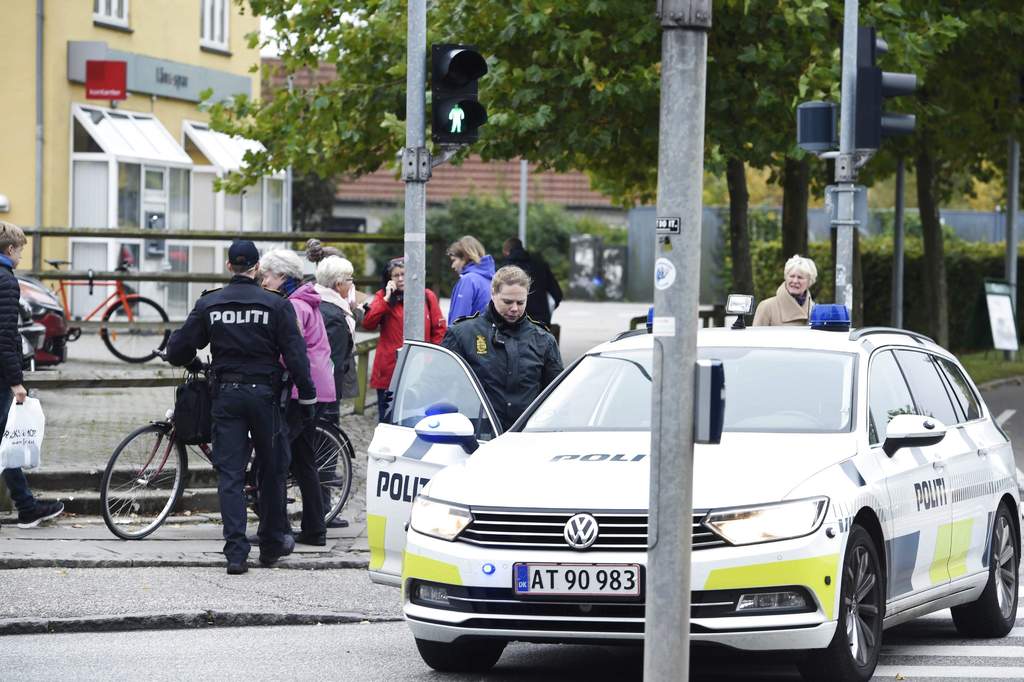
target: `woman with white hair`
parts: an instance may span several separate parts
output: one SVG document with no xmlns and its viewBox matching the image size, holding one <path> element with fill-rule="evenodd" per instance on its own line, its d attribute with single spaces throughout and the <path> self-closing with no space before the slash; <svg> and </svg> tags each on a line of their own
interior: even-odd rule
<svg viewBox="0 0 1024 682">
<path fill-rule="evenodd" d="M 334 373 L 336 394 L 338 398 L 353 397 L 358 393 L 355 377 L 355 366 L 353 354 L 356 319 L 351 309 L 348 292 L 354 287 L 354 268 L 351 262 L 339 256 L 331 255 L 324 258 L 317 263 L 315 275 L 316 279 L 315 289 L 321 298 L 320 311 L 323 316 L 331 349 L 331 357 L 334 364 Z M 328 418 L 335 419 L 338 414 L 333 414 Z M 351 375 L 351 382 L 346 381 Z"/>
<path fill-rule="evenodd" d="M 784 269 L 784 281 L 778 288 L 775 296 L 765 299 L 758 304 L 753 321 L 753 326 L 795 326 L 807 324 L 813 304 L 809 289 L 817 280 L 817 268 L 811 259 L 799 255 L 795 255 L 786 262 Z"/>
<path fill-rule="evenodd" d="M 312 378 L 317 392 L 316 416 L 317 420 L 337 401 L 330 347 L 323 317 L 320 311 L 321 298 L 312 283 L 303 283 L 303 267 L 300 257 L 291 250 L 277 249 L 264 254 L 259 263 L 264 287 L 286 295 L 294 308 L 305 341 Z M 326 532 L 321 484 L 312 445 L 307 442 L 306 430 L 313 424 L 299 403 L 297 391 L 293 388 L 286 412 L 291 444 L 291 468 L 303 496 L 301 531 L 296 537 L 296 542 L 319 546 L 326 545 Z"/>
</svg>

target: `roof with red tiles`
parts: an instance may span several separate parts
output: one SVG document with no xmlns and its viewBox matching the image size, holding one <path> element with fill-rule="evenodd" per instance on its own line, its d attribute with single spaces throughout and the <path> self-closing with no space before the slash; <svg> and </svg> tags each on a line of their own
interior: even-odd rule
<svg viewBox="0 0 1024 682">
<path fill-rule="evenodd" d="M 428 186 L 428 200 L 433 203 L 473 194 L 492 196 L 504 195 L 517 200 L 519 193 L 520 164 L 518 160 L 485 162 L 474 155 L 458 166 L 444 164 L 435 168 Z M 591 189 L 588 176 L 581 172 L 556 173 L 549 171 L 538 171 L 531 164 L 528 185 L 529 199 L 576 208 L 604 208 L 614 206 L 609 198 Z M 335 198 L 341 201 L 355 203 L 402 203 L 404 199 L 404 184 L 391 169 L 382 169 L 356 180 L 339 182 Z M 336 72 L 334 65 L 321 63 L 317 70 L 304 69 L 292 75 L 294 87 L 301 88 L 332 79 Z M 269 67 L 266 71 L 265 95 L 280 87 L 286 87 L 286 81 L 277 58 L 263 58 L 263 67 Z"/>
</svg>

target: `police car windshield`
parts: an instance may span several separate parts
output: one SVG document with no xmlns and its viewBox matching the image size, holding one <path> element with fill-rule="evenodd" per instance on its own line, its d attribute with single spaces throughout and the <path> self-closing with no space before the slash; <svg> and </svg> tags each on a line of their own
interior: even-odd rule
<svg viewBox="0 0 1024 682">
<path fill-rule="evenodd" d="M 847 432 L 851 429 L 855 359 L 853 354 L 810 350 L 724 347 L 699 349 L 699 358 L 723 360 L 726 378 L 726 405 L 724 430 L 728 432 L 827 433 Z M 524 425 L 523 431 L 646 430 L 651 428 L 651 375 L 652 353 L 649 349 L 611 352 L 587 356 L 560 382 Z"/>
</svg>

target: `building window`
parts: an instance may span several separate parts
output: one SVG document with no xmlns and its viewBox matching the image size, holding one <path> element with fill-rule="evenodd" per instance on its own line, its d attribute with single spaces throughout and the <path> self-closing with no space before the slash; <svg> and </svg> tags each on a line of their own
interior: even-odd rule
<svg viewBox="0 0 1024 682">
<path fill-rule="evenodd" d="M 141 212 L 141 165 L 132 163 L 118 163 L 118 226 L 126 228 L 139 228 Z"/>
<path fill-rule="evenodd" d="M 93 0 L 93 18 L 95 22 L 125 28 L 129 28 L 129 0 Z"/>
<path fill-rule="evenodd" d="M 271 178 L 265 180 L 267 190 L 266 195 L 267 206 L 265 212 L 265 224 L 264 229 L 268 231 L 286 231 L 286 226 L 284 214 L 284 181 Z"/>
<path fill-rule="evenodd" d="M 229 0 L 201 0 L 201 46 L 222 50 L 228 50 L 228 14 Z"/>
<path fill-rule="evenodd" d="M 186 169 L 170 168 L 169 222 L 170 229 L 189 229 L 189 198 L 190 172 Z"/>
</svg>

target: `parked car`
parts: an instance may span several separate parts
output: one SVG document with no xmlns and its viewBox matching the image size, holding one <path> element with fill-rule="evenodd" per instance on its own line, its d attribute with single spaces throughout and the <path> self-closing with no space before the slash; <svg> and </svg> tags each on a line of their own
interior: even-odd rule
<svg viewBox="0 0 1024 682">
<path fill-rule="evenodd" d="M 30 305 L 24 298 L 20 298 L 19 303 L 20 310 L 19 331 L 21 337 L 22 357 L 22 368 L 34 370 L 36 365 L 35 356 L 44 343 L 46 330 L 44 326 L 34 321 L 32 317 L 32 310 Z"/>
<path fill-rule="evenodd" d="M 957 358 L 922 335 L 895 329 L 760 328 L 699 330 L 698 356 L 723 362 L 727 391 L 722 442 L 693 448 L 692 590 L 691 640 L 745 650 L 799 651 L 805 678 L 861 682 L 871 678 L 882 648 L 883 629 L 950 607 L 956 628 L 964 637 L 1004 637 L 1017 619 L 1020 547 L 1020 489 L 1011 444 Z M 368 450 L 367 511 L 371 580 L 401 586 L 405 618 L 425 662 L 438 670 L 484 672 L 497 661 L 508 640 L 579 643 L 643 641 L 646 599 L 653 336 L 638 331 L 593 349 L 562 374 L 504 434 L 482 389 L 461 358 L 440 347 L 408 340 L 400 353 L 392 384 L 393 412 L 377 429 Z"/>
<path fill-rule="evenodd" d="M 30 309 L 32 321 L 46 329 L 40 346 L 36 349 L 34 354 L 35 364 L 44 366 L 60 364 L 66 360 L 66 345 L 68 341 L 69 330 L 64 309 L 53 293 L 38 280 L 24 275 L 18 275 L 22 300 L 26 302 Z"/>
</svg>

